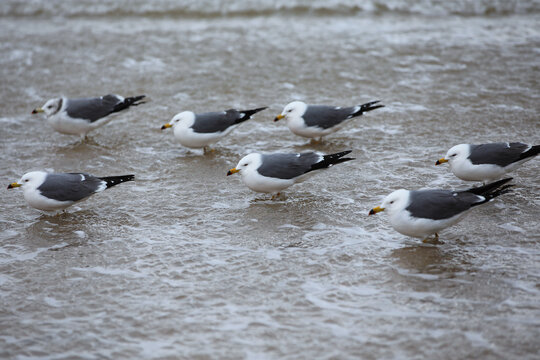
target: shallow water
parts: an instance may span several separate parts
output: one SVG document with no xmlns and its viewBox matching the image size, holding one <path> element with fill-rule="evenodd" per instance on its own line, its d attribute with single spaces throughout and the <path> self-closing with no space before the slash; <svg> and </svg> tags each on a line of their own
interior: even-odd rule
<svg viewBox="0 0 540 360">
<path fill-rule="evenodd" d="M 440 234 L 444 244 L 432 247 L 392 231 L 384 214 L 368 217 L 366 213 L 393 189 L 429 187 L 466 188 L 474 184 L 464 183 L 435 163 L 453 144 L 514 140 L 537 144 L 540 137 L 539 104 L 540 5 L 538 1 L 506 2 L 494 6 L 487 2 L 374 1 L 359 5 L 351 1 L 317 2 L 184 2 L 155 1 L 142 3 L 57 1 L 6 2 L 0 4 L 1 151 L 0 169 L 5 186 L 29 170 L 84 171 L 101 176 L 136 173 L 137 182 L 122 184 L 70 208 L 67 213 L 52 218 L 27 207 L 20 191 L 4 191 L 0 221 L 0 356 L 7 358 L 322 358 L 455 358 L 532 359 L 540 352 L 540 246 L 538 158 L 513 173 L 516 191 L 472 212 L 464 221 Z M 278 201 L 249 191 L 236 176 L 224 176 L 242 156 L 253 151 L 302 151 L 314 149 L 328 153 L 352 148 L 356 160 L 332 168 L 288 189 Z M 84 97 L 112 93 L 127 95 L 147 94 L 148 103 L 117 115 L 109 124 L 92 133 L 87 143 L 55 132 L 29 111 L 54 96 Z M 161 126 L 180 110 L 206 111 L 270 106 L 213 147 L 215 151 L 207 155 L 182 148 Z M 379 99 L 387 106 L 357 119 L 318 145 L 290 133 L 284 123 L 271 121 L 293 99 L 322 104 L 351 105 Z"/>
</svg>

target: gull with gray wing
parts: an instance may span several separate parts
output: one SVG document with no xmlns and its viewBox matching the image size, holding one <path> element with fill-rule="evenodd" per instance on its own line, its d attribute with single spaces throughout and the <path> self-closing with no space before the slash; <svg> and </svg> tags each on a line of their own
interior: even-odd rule
<svg viewBox="0 0 540 360">
<path fill-rule="evenodd" d="M 457 191 L 437 189 L 416 190 L 412 191 L 402 189 L 394 191 L 385 198 L 380 206 L 371 209 L 369 216 L 385 210 L 389 216 L 390 223 L 395 230 L 405 235 L 425 239 L 434 234 L 437 241 L 438 232 L 458 222 L 470 210 L 489 201 L 502 194 L 509 192 L 512 185 L 504 185 L 513 178 L 507 178 L 479 187 L 461 191 Z"/>
<path fill-rule="evenodd" d="M 63 134 L 78 135 L 84 139 L 89 132 L 108 123 L 112 118 L 111 114 L 127 109 L 131 106 L 136 106 L 143 103 L 141 101 L 146 95 L 125 98 L 118 95 L 110 94 L 105 96 L 90 98 L 70 98 L 62 97 L 48 100 L 42 107 L 35 108 L 32 112 L 32 114 L 44 113 L 50 126 L 55 130 Z"/>
<path fill-rule="evenodd" d="M 370 102 L 360 105 L 349 107 L 341 107 L 322 105 L 308 105 L 301 101 L 294 101 L 285 106 L 281 114 L 277 115 L 274 121 L 285 119 L 290 130 L 297 135 L 309 138 L 319 138 L 337 131 L 345 125 L 347 120 L 384 106 L 377 101 Z"/>
<path fill-rule="evenodd" d="M 236 167 L 229 170 L 227 174 L 228 176 L 239 172 L 243 181 L 250 189 L 257 192 L 270 193 L 278 193 L 296 183 L 303 181 L 316 170 L 325 169 L 339 163 L 349 161 L 355 159 L 344 156 L 352 152 L 351 150 L 327 155 L 317 152 L 309 152 L 292 154 L 288 153 L 274 153 L 270 154 L 252 153 L 247 155 L 241 159 Z"/>
<path fill-rule="evenodd" d="M 42 171 L 33 171 L 23 175 L 19 181 L 9 185 L 8 189 L 21 187 L 23 191 L 23 196 L 29 205 L 39 210 L 46 211 L 55 211 L 62 210 L 97 193 L 121 183 L 134 180 L 134 175 L 129 175 L 102 177 L 97 177 L 84 173 L 49 173 Z"/>
<path fill-rule="evenodd" d="M 499 142 L 501 143 L 471 144 L 460 144 L 449 149 L 445 157 L 436 161 L 436 165 L 448 162 L 451 170 L 455 176 L 463 180 L 470 181 L 481 181 L 485 182 L 497 179 L 521 166 L 525 162 L 531 160 L 540 153 L 540 145 L 530 145 L 518 142 L 508 143 Z"/>
<path fill-rule="evenodd" d="M 266 107 L 263 107 L 250 110 L 241 110 L 231 109 L 220 112 L 212 112 L 196 114 L 190 111 L 186 111 L 176 114 L 170 122 L 161 127 L 162 130 L 172 127 L 175 138 L 184 146 L 191 148 L 204 148 L 205 151 L 207 146 L 218 141 L 229 133 L 239 124 L 250 119 L 256 113 L 266 109 Z"/>
</svg>

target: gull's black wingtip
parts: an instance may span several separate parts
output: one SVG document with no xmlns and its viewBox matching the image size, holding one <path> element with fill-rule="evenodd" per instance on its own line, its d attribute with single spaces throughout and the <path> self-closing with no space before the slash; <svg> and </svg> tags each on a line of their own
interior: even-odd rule
<svg viewBox="0 0 540 360">
<path fill-rule="evenodd" d="M 361 106 L 369 107 L 373 105 L 377 104 L 381 102 L 381 100 L 374 100 L 376 101 L 372 101 L 367 103 L 362 104 Z M 383 106 L 385 105 L 379 104 Z"/>
<path fill-rule="evenodd" d="M 375 100 L 377 101 L 373 101 L 359 105 L 359 109 L 355 112 L 348 116 L 353 117 L 354 117 L 362 115 L 363 113 L 371 111 L 380 108 L 384 107 L 384 105 L 383 104 L 379 104 L 381 100 Z"/>
<path fill-rule="evenodd" d="M 471 189 L 469 192 L 473 193 L 480 196 L 484 197 L 484 200 L 477 203 L 470 205 L 475 206 L 483 204 L 491 201 L 497 197 L 501 195 L 506 194 L 513 191 L 512 187 L 516 186 L 512 184 L 503 185 L 505 184 L 514 178 L 506 178 L 480 187 Z"/>
<path fill-rule="evenodd" d="M 261 107 L 253 109 L 241 111 L 242 112 L 246 114 L 247 116 L 251 116 L 255 114 L 268 108 L 268 107 L 264 106 L 266 107 Z"/>
<path fill-rule="evenodd" d="M 496 188 L 502 185 L 507 183 L 512 180 L 513 180 L 513 177 L 510 177 L 496 181 L 493 182 L 485 185 L 484 187 L 495 188 Z"/>
<path fill-rule="evenodd" d="M 137 95 L 139 96 L 128 97 L 124 99 L 124 102 L 123 102 L 126 108 L 132 106 L 137 106 L 146 103 L 145 101 L 140 101 L 146 98 L 146 95 Z"/>
<path fill-rule="evenodd" d="M 346 157 L 342 157 L 344 156 L 351 153 L 353 151 L 351 150 L 347 150 L 337 153 L 330 154 L 326 155 L 323 155 L 323 159 L 319 162 L 313 165 L 311 169 L 312 170 L 327 168 L 336 164 L 337 164 L 348 161 L 355 160 L 355 158 Z"/>
<path fill-rule="evenodd" d="M 261 108 L 257 108 L 248 110 L 244 110 L 238 111 L 240 113 L 244 115 L 241 118 L 237 119 L 235 123 L 240 123 L 250 119 L 255 114 L 268 108 L 269 107 L 259 107 Z"/>
<path fill-rule="evenodd" d="M 354 150 L 344 150 L 344 151 L 336 153 L 325 155 L 326 156 L 339 158 L 348 154 L 349 154 Z"/>
<path fill-rule="evenodd" d="M 106 177 L 100 177 L 100 179 L 106 182 L 106 187 L 109 188 L 116 185 L 124 182 L 131 181 L 135 180 L 135 175 L 131 174 L 129 175 L 114 176 Z"/>
<path fill-rule="evenodd" d="M 499 188 L 513 179 L 512 177 L 508 177 L 508 178 L 503 179 L 478 187 L 471 188 L 463 192 L 468 192 L 472 193 L 476 195 L 484 196 L 495 190 Z M 504 188 L 506 188 L 514 185 L 508 185 Z"/>
<path fill-rule="evenodd" d="M 129 97 L 125 97 L 123 101 L 115 105 L 115 106 L 112 112 L 118 112 L 127 109 L 132 106 L 137 106 L 146 102 L 144 101 L 140 101 L 146 97 L 146 95 L 138 95 L 140 96 Z M 114 97 L 118 98 L 117 96 Z"/>
<path fill-rule="evenodd" d="M 531 148 L 524 152 L 520 155 L 520 159 L 524 159 L 537 156 L 539 153 L 540 155 L 540 145 L 532 145 Z"/>
</svg>

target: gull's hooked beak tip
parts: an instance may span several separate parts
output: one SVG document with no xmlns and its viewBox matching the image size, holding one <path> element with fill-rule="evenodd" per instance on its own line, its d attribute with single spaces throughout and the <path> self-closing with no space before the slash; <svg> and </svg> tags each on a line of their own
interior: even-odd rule
<svg viewBox="0 0 540 360">
<path fill-rule="evenodd" d="M 162 130 L 172 127 L 173 126 L 169 123 L 165 124 L 161 127 L 161 131 Z"/>
<path fill-rule="evenodd" d="M 440 164 L 448 162 L 449 161 L 444 158 L 440 158 L 442 159 L 437 160 L 435 164 L 436 165 L 440 165 Z"/>
<path fill-rule="evenodd" d="M 276 122 L 284 118 L 284 115 L 280 114 L 276 116 L 274 120 L 274 122 Z"/>
<path fill-rule="evenodd" d="M 381 208 L 380 206 L 376 206 L 378 207 L 373 208 L 370 210 L 368 215 L 374 215 L 379 212 L 384 211 L 384 208 Z"/>
<path fill-rule="evenodd" d="M 12 183 L 8 185 L 7 189 L 11 189 L 16 188 L 21 186 L 21 184 L 17 183 Z"/>
<path fill-rule="evenodd" d="M 229 176 L 240 171 L 241 170 L 235 169 L 237 168 L 233 168 L 231 169 L 227 172 L 227 176 Z"/>
<path fill-rule="evenodd" d="M 45 111 L 41 108 L 36 108 L 32 110 L 31 114 L 35 114 L 44 112 Z"/>
</svg>

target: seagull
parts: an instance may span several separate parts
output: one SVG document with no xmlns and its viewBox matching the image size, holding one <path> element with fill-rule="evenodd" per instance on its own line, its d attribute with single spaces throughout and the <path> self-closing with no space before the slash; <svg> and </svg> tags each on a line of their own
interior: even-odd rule
<svg viewBox="0 0 540 360">
<path fill-rule="evenodd" d="M 75 135 L 79 135 L 82 139 L 86 138 L 87 133 L 106 124 L 113 118 L 107 115 L 144 103 L 139 101 L 145 97 L 145 95 L 124 98 L 118 95 L 110 94 L 105 96 L 90 98 L 81 98 L 73 99 L 62 97 L 48 100 L 42 107 L 35 108 L 32 112 L 32 114 L 44 113 L 50 126 L 57 131 L 64 134 Z"/>
<path fill-rule="evenodd" d="M 366 112 L 374 110 L 385 106 L 381 104 L 377 104 L 381 101 L 374 101 L 351 107 L 340 107 L 321 105 L 308 105 L 301 101 L 294 101 L 285 106 L 281 114 L 277 115 L 273 121 L 278 121 L 286 117 L 288 127 L 294 134 L 309 138 L 321 138 L 324 136 L 337 131 L 344 125 L 346 120 L 359 116 Z"/>
<path fill-rule="evenodd" d="M 504 143 L 491 143 L 475 145 L 473 144 L 460 144 L 453 147 L 448 151 L 445 157 L 438 160 L 435 165 L 439 165 L 443 163 L 448 162 L 454 175 L 463 180 L 470 181 L 480 181 L 484 182 L 498 179 L 507 173 L 514 170 L 540 153 L 540 145 L 533 146 L 518 142 L 510 143 Z"/>
<path fill-rule="evenodd" d="M 370 210 L 369 215 L 373 215 L 382 211 L 387 211 L 391 225 L 396 231 L 408 236 L 422 238 L 426 242 L 428 237 L 435 234 L 435 241 L 439 240 L 438 232 L 460 221 L 465 214 L 474 207 L 488 202 L 498 196 L 508 192 L 511 185 L 502 186 L 513 178 L 507 178 L 483 186 L 461 191 L 457 191 L 437 189 L 417 190 L 411 191 L 403 189 L 397 190 L 388 195 L 383 201 L 381 205 Z"/>
<path fill-rule="evenodd" d="M 349 150 L 333 154 L 325 155 L 318 152 L 292 153 L 276 153 L 268 154 L 252 153 L 247 155 L 239 161 L 238 165 L 228 171 L 227 176 L 231 175 L 235 173 L 240 173 L 243 181 L 251 190 L 264 193 L 277 193 L 273 198 L 278 195 L 280 191 L 285 189 L 296 183 L 303 181 L 314 170 L 325 169 L 339 163 L 354 160 L 354 158 L 342 157 L 352 152 Z"/>
<path fill-rule="evenodd" d="M 250 119 L 254 114 L 267 108 L 267 106 L 250 110 L 241 110 L 231 109 L 220 112 L 212 112 L 197 114 L 190 111 L 181 112 L 175 115 L 170 122 L 161 127 L 162 130 L 173 127 L 175 138 L 184 146 L 191 148 L 202 148 L 206 151 L 208 145 L 216 142 L 226 135 L 238 124 Z"/>
<path fill-rule="evenodd" d="M 24 197 L 29 205 L 39 210 L 46 211 L 54 211 L 63 210 L 77 202 L 84 200 L 94 194 L 121 183 L 134 180 L 134 175 L 128 175 L 104 177 L 97 177 L 84 173 L 49 173 L 42 171 L 33 171 L 23 175 L 19 181 L 8 185 L 8 189 L 22 187 Z"/>
</svg>

